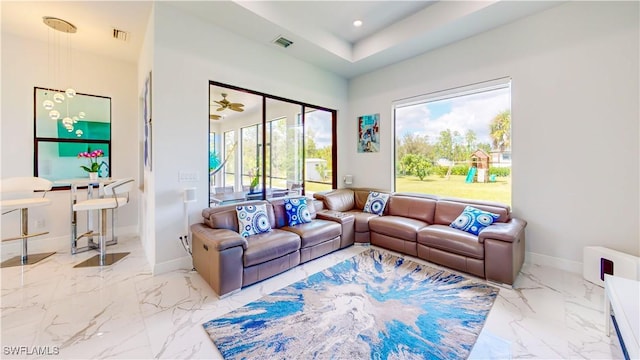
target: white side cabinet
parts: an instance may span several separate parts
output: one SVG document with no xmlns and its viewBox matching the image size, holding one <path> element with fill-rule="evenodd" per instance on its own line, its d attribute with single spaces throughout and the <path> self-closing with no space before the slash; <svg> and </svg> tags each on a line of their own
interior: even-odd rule
<svg viewBox="0 0 640 360">
<path fill-rule="evenodd" d="M 610 333 L 610 325 L 611 321 L 610 316 L 612 312 L 614 316 L 623 342 L 630 359 L 640 359 L 640 282 L 610 275 L 605 275 L 605 302 L 604 300 L 605 329 L 608 336 Z"/>
</svg>

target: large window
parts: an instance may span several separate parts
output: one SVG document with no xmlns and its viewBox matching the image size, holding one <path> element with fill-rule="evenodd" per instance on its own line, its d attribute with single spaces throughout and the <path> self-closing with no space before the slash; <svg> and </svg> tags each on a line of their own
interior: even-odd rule
<svg viewBox="0 0 640 360">
<path fill-rule="evenodd" d="M 100 177 L 106 177 L 110 176 L 111 132 L 111 99 L 107 97 L 79 94 L 70 96 L 63 91 L 35 87 L 34 92 L 34 125 L 35 129 L 34 150 L 34 175 L 54 181 L 64 179 L 88 177 L 88 173 L 82 166 L 97 171 Z"/>
<path fill-rule="evenodd" d="M 335 165 L 336 144 L 334 131 L 337 111 L 239 88 L 233 86 L 210 82 L 210 111 L 209 116 L 210 132 L 220 133 L 224 134 L 224 149 L 216 153 L 222 165 L 220 170 L 225 176 L 215 175 L 211 177 L 211 202 L 217 204 L 246 199 L 260 199 L 303 194 L 309 195 L 316 191 L 334 188 L 336 186 Z M 216 190 L 233 192 L 233 194 L 217 194 Z M 227 160 L 221 161 L 223 155 Z"/>
<path fill-rule="evenodd" d="M 510 82 L 507 78 L 495 81 L 446 91 L 398 102 L 394 105 L 395 123 L 395 190 L 401 192 L 415 192 L 466 198 L 498 201 L 511 204 L 511 101 Z"/>
</svg>

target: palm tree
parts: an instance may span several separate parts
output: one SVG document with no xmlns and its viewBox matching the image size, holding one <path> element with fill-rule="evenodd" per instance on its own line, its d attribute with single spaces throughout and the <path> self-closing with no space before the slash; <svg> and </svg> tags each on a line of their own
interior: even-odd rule
<svg viewBox="0 0 640 360">
<path fill-rule="evenodd" d="M 492 145 L 494 149 L 497 149 L 502 152 L 503 151 L 510 148 L 511 140 L 511 117 L 510 110 L 504 110 L 495 116 L 492 120 L 490 124 L 490 136 L 492 139 Z"/>
</svg>

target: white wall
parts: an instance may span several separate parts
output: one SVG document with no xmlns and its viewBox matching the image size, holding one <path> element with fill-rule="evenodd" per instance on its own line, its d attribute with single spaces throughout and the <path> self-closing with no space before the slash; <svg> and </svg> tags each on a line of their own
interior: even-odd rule
<svg viewBox="0 0 640 360">
<path fill-rule="evenodd" d="M 512 76 L 513 202 L 514 214 L 528 221 L 526 247 L 530 260 L 580 271 L 583 246 L 601 245 L 639 256 L 639 115 L 639 2 L 612 3 L 600 2 L 570 2 L 546 11 L 440 49 L 353 79 L 349 85 L 349 121 L 340 126 L 339 172 L 354 174 L 354 185 L 391 189 L 393 182 L 391 102 L 395 100 L 507 76 Z M 381 116 L 381 153 L 356 154 L 356 116 L 380 112 Z M 389 176 L 363 176 L 374 167 Z"/>
<path fill-rule="evenodd" d="M 154 7 L 152 7 L 145 31 L 143 44 L 139 55 L 137 67 L 137 94 L 139 94 L 138 109 L 138 117 L 139 121 L 138 132 L 138 159 L 140 166 L 139 174 L 140 182 L 140 210 L 138 214 L 140 234 L 140 238 L 149 264 L 155 264 L 155 207 L 154 186 L 153 177 L 149 168 L 144 166 L 144 87 L 148 77 L 152 76 L 154 40 Z M 153 79 L 151 79 L 151 84 L 153 88 Z M 153 94 L 153 89 L 151 89 L 151 97 Z"/>
<path fill-rule="evenodd" d="M 61 84 L 51 83 L 52 75 L 48 73 L 47 43 L 19 37 L 9 33 L 3 27 L 2 32 L 2 83 L 1 136 L 1 177 L 26 176 L 33 176 L 34 111 L 33 91 L 36 86 L 43 87 L 60 88 Z M 113 177 L 137 177 L 138 172 L 137 151 L 137 118 L 136 65 L 118 60 L 74 50 L 74 57 L 71 78 L 77 92 L 111 97 L 112 113 L 112 165 L 111 169 Z M 51 206 L 30 210 L 30 225 L 32 229 L 35 222 L 44 218 L 46 224 L 43 231 L 50 231 L 49 235 L 29 240 L 37 249 L 39 241 L 48 241 L 53 238 L 65 242 L 67 250 L 70 233 L 70 199 L 68 191 L 54 191 L 46 196 L 54 201 Z M 131 203 L 119 211 L 118 226 L 130 232 L 137 233 L 138 197 L 134 194 Z M 19 229 L 19 218 L 17 212 L 2 216 L 1 238 L 17 235 Z M 19 242 L 2 243 L 3 259 L 7 253 L 3 250 L 19 246 Z"/>
<path fill-rule="evenodd" d="M 216 81 L 300 101 L 346 111 L 347 82 L 338 76 L 288 56 L 270 44 L 262 46 L 183 13 L 166 3 L 156 2 L 154 10 L 153 107 L 153 166 L 155 213 L 155 257 L 154 272 L 160 272 L 179 267 L 191 266 L 191 261 L 180 246 L 178 238 L 182 233 L 184 219 L 181 215 L 183 210 L 182 193 L 185 187 L 196 187 L 198 201 L 189 206 L 190 223 L 201 222 L 201 209 L 208 207 L 208 142 L 209 80 Z M 179 182 L 179 171 L 197 172 L 199 179 L 194 182 Z"/>
</svg>

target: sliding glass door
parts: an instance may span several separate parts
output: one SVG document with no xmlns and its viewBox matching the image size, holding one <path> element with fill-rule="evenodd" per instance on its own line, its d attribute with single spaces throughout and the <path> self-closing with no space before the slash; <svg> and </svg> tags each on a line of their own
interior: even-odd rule
<svg viewBox="0 0 640 360">
<path fill-rule="evenodd" d="M 210 154 L 217 154 L 219 158 L 209 162 L 220 163 L 219 167 L 211 171 L 210 198 L 213 205 L 245 200 L 277 198 L 287 196 L 310 195 L 314 192 L 335 188 L 335 131 L 336 111 L 210 81 L 210 110 L 209 115 L 210 133 L 223 134 L 223 140 L 210 142 L 215 149 L 210 149 Z"/>
<path fill-rule="evenodd" d="M 305 140 L 304 145 L 305 171 L 305 188 L 312 192 L 329 190 L 335 187 L 334 172 L 334 138 L 333 113 L 330 111 L 308 107 L 305 108 L 304 129 L 304 136 Z"/>
<path fill-rule="evenodd" d="M 288 196 L 290 192 L 295 191 L 297 195 L 302 193 L 303 166 L 302 161 L 303 157 L 302 128 L 300 117 L 302 106 L 291 102 L 266 98 L 266 120 L 267 125 L 265 134 L 267 143 L 266 152 L 266 164 L 267 198 Z"/>
</svg>

